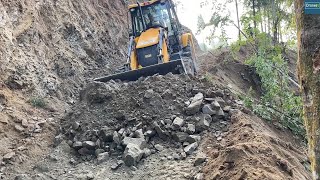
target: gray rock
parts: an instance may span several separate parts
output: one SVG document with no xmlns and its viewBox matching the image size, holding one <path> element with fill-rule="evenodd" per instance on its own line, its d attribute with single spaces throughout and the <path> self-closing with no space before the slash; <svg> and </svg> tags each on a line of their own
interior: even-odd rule
<svg viewBox="0 0 320 180">
<path fill-rule="evenodd" d="M 21 123 L 22 127 L 27 128 L 29 125 L 28 121 L 26 119 L 22 119 Z"/>
<path fill-rule="evenodd" d="M 145 148 L 147 144 L 145 139 L 141 138 L 136 138 L 126 137 L 122 140 L 122 143 L 124 146 L 128 146 L 128 144 L 133 144 L 137 145 L 140 149 L 144 149 Z"/>
<path fill-rule="evenodd" d="M 105 127 L 102 128 L 100 132 L 100 135 L 104 141 L 108 142 L 112 142 L 113 140 L 113 134 L 114 130 L 105 126 Z"/>
<path fill-rule="evenodd" d="M 98 156 L 100 154 L 104 153 L 105 152 L 104 149 L 96 149 L 95 151 L 95 155 Z"/>
<path fill-rule="evenodd" d="M 79 141 L 77 141 L 73 143 L 72 147 L 75 149 L 79 149 L 83 147 L 83 143 Z"/>
<path fill-rule="evenodd" d="M 199 135 L 190 135 L 186 138 L 186 142 L 190 143 L 199 142 L 200 142 L 201 138 L 201 136 Z"/>
<path fill-rule="evenodd" d="M 231 108 L 231 106 L 225 106 L 223 109 L 223 111 L 228 112 L 230 112 Z"/>
<path fill-rule="evenodd" d="M 204 114 L 213 115 L 217 113 L 217 112 L 213 110 L 210 104 L 207 104 L 203 106 L 202 111 Z"/>
<path fill-rule="evenodd" d="M 197 148 L 198 147 L 198 143 L 196 142 L 193 143 L 184 148 L 184 152 L 189 155 L 193 153 Z"/>
<path fill-rule="evenodd" d="M 125 128 L 122 128 L 117 132 L 121 135 L 123 135 L 125 131 Z"/>
<path fill-rule="evenodd" d="M 107 160 L 109 156 L 109 153 L 107 152 L 103 152 L 105 153 L 100 153 L 97 157 L 98 164 L 99 163 L 101 163 Z"/>
<path fill-rule="evenodd" d="M 187 155 L 184 151 L 182 152 L 181 153 L 181 159 L 184 159 L 182 160 L 186 159 Z"/>
<path fill-rule="evenodd" d="M 8 153 L 3 156 L 3 160 L 6 161 L 11 159 L 15 156 L 15 152 L 10 152 Z"/>
<path fill-rule="evenodd" d="M 133 144 L 129 143 L 126 148 L 125 150 L 123 159 L 125 164 L 126 165 L 130 167 L 136 165 L 141 159 L 144 153 L 144 151 L 139 148 L 140 147 L 135 144 Z"/>
<path fill-rule="evenodd" d="M 184 125 L 184 120 L 178 117 L 176 117 L 173 122 L 172 125 L 174 128 L 178 130 L 179 129 Z"/>
<path fill-rule="evenodd" d="M 194 128 L 196 128 L 194 124 L 188 124 L 187 127 L 186 132 L 189 134 L 194 134 L 196 129 Z"/>
<path fill-rule="evenodd" d="M 72 125 L 73 130 L 78 130 L 80 127 L 80 123 L 78 122 L 74 122 Z"/>
<path fill-rule="evenodd" d="M 223 90 L 217 90 L 213 92 L 215 93 L 214 94 L 219 97 L 223 97 L 224 95 L 224 94 Z"/>
<path fill-rule="evenodd" d="M 144 95 L 144 98 L 149 99 L 153 97 L 154 96 L 154 92 L 153 89 L 150 89 L 146 91 Z"/>
<path fill-rule="evenodd" d="M 166 140 L 168 137 L 163 129 L 159 126 L 157 122 L 154 122 L 153 125 L 155 129 L 155 130 L 160 138 L 164 140 Z"/>
<path fill-rule="evenodd" d="M 23 132 L 25 130 L 22 126 L 18 125 L 15 125 L 14 127 L 16 131 L 21 132 Z"/>
<path fill-rule="evenodd" d="M 111 170 L 116 170 L 120 167 L 121 167 L 124 162 L 121 160 L 117 161 L 117 162 L 112 164 L 111 166 Z"/>
<path fill-rule="evenodd" d="M 1 123 L 8 124 L 9 123 L 8 116 L 5 115 L 1 117 L 0 120 Z"/>
<path fill-rule="evenodd" d="M 170 119 L 165 119 L 164 122 L 168 125 L 170 125 L 174 122 Z"/>
<path fill-rule="evenodd" d="M 190 145 L 190 143 L 186 141 L 187 142 L 183 142 L 183 147 L 185 147 L 189 145 Z"/>
<path fill-rule="evenodd" d="M 134 132 L 134 137 L 137 138 L 144 138 L 143 130 L 141 129 L 139 129 Z"/>
<path fill-rule="evenodd" d="M 216 111 L 218 111 L 221 107 L 218 101 L 216 101 L 216 100 L 212 102 L 211 105 L 212 109 Z"/>
<path fill-rule="evenodd" d="M 114 131 L 113 136 L 113 140 L 118 146 L 121 142 L 121 138 L 118 132 L 116 131 Z"/>
<path fill-rule="evenodd" d="M 90 149 L 95 149 L 96 143 L 92 141 L 84 141 L 83 143 L 83 147 Z"/>
<path fill-rule="evenodd" d="M 196 132 L 201 132 L 208 129 L 210 126 L 211 120 L 212 122 L 212 118 L 211 116 L 207 114 L 203 114 L 200 118 L 200 120 L 196 125 Z"/>
<path fill-rule="evenodd" d="M 198 153 L 195 159 L 194 166 L 198 166 L 205 162 L 207 159 L 206 155 L 204 153 L 200 152 L 201 153 Z"/>
<path fill-rule="evenodd" d="M 225 115 L 224 111 L 220 108 L 217 114 L 218 118 L 223 118 Z"/>
<path fill-rule="evenodd" d="M 204 97 L 202 93 L 198 93 L 193 99 L 189 106 L 185 109 L 187 110 L 185 110 L 187 115 L 193 115 L 199 112 L 201 107 L 202 102 Z"/>
<path fill-rule="evenodd" d="M 155 145 L 156 150 L 161 151 L 165 148 L 161 145 L 159 144 L 158 144 Z"/>
<path fill-rule="evenodd" d="M 150 149 L 146 148 L 145 147 L 143 157 L 145 158 L 150 156 L 152 153 Z"/>
<path fill-rule="evenodd" d="M 197 173 L 199 174 L 195 175 L 194 180 L 203 180 L 204 178 L 204 177 L 203 173 Z"/>
<path fill-rule="evenodd" d="M 82 147 L 84 148 L 80 148 L 78 151 L 79 154 L 82 155 L 89 155 L 94 153 L 95 152 L 92 153 L 93 150 L 89 150 L 88 148 Z"/>
<path fill-rule="evenodd" d="M 176 160 L 180 160 L 181 158 L 181 157 L 178 153 L 174 153 L 173 155 L 173 159 Z"/>
<path fill-rule="evenodd" d="M 147 130 L 144 134 L 144 136 L 151 138 L 155 136 L 156 134 L 157 133 L 153 130 Z"/>
<path fill-rule="evenodd" d="M 178 142 L 185 142 L 188 136 L 188 134 L 183 132 L 177 132 L 173 134 L 173 139 Z"/>
<path fill-rule="evenodd" d="M 214 99 L 219 103 L 221 107 L 224 107 L 225 105 L 225 100 L 223 99 L 224 98 L 218 97 Z"/>
</svg>

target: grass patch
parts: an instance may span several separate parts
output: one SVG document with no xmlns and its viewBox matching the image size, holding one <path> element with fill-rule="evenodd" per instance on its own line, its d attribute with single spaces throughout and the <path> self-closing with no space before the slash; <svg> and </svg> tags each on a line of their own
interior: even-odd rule
<svg viewBox="0 0 320 180">
<path fill-rule="evenodd" d="M 44 99 L 44 98 L 37 97 L 34 97 L 30 98 L 27 102 L 31 104 L 33 107 L 40 108 L 45 108 L 47 107 L 47 103 Z"/>
</svg>

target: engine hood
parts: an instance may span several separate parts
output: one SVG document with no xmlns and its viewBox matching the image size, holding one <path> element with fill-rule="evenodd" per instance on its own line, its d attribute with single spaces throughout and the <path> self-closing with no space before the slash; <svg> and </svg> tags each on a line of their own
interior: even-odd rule
<svg viewBox="0 0 320 180">
<path fill-rule="evenodd" d="M 156 44 L 159 43 L 159 33 L 160 28 L 153 28 L 149 29 L 142 33 L 139 38 L 137 44 L 136 48 L 139 49 L 151 46 Z"/>
</svg>

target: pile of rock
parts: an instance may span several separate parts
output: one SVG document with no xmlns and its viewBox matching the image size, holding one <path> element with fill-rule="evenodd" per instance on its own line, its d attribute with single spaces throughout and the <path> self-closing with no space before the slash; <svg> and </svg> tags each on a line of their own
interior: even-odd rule
<svg viewBox="0 0 320 180">
<path fill-rule="evenodd" d="M 141 159 L 164 149 L 163 145 L 154 142 L 160 139 L 165 143 L 175 144 L 178 150 L 173 159 L 182 159 L 191 154 L 197 149 L 201 140 L 201 136 L 202 132 L 214 129 L 210 126 L 214 123 L 218 123 L 222 120 L 225 121 L 229 119 L 229 113 L 231 109 L 230 104 L 232 99 L 230 95 L 226 96 L 224 92 L 220 90 L 214 90 L 213 93 L 199 92 L 195 91 L 194 96 L 190 98 L 182 97 L 185 103 L 182 107 L 181 112 L 174 112 L 174 110 L 167 109 L 166 117 L 159 117 L 148 114 L 145 109 L 138 109 L 142 107 L 138 105 L 132 111 L 137 111 L 142 114 L 141 120 L 132 119 L 127 117 L 130 112 L 125 113 L 120 110 L 116 113 L 117 125 L 106 125 L 96 129 L 84 131 L 86 124 L 75 120 L 71 126 L 69 124 L 67 132 L 69 136 L 69 143 L 80 155 L 96 155 L 99 162 L 102 161 L 111 155 L 122 156 L 122 160 L 113 165 L 113 169 L 117 169 L 123 163 L 128 166 L 135 166 Z M 174 105 L 179 97 L 179 93 L 173 95 L 172 90 L 168 89 L 161 96 L 157 102 L 156 106 L 163 106 L 166 102 Z M 142 97 L 145 101 L 143 103 L 150 104 L 149 108 L 154 108 L 150 99 L 160 96 L 152 89 L 147 89 Z M 176 99 L 163 98 L 169 94 Z M 90 136 L 82 136 L 86 133 L 91 133 Z M 226 103 L 224 98 L 229 98 Z M 109 106 L 114 104 L 108 102 Z M 129 99 L 136 97 L 126 97 Z M 87 140 L 83 137 L 89 137 Z M 166 101 L 161 100 L 166 99 Z"/>
</svg>

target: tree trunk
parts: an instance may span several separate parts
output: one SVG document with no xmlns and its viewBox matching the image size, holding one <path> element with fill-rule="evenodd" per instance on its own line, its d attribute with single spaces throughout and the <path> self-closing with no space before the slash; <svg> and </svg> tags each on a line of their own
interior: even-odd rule
<svg viewBox="0 0 320 180">
<path fill-rule="evenodd" d="M 263 34 L 263 16 L 261 10 L 260 4 L 258 4 L 258 8 L 259 14 L 261 18 L 260 25 L 261 31 Z"/>
<path fill-rule="evenodd" d="M 253 18 L 254 26 L 254 31 L 255 31 L 257 27 L 256 16 L 255 3 L 257 1 L 254 0 L 252 1 L 253 5 L 252 3 L 253 16 L 254 20 Z"/>
<path fill-rule="evenodd" d="M 275 1 L 276 0 L 272 0 L 272 18 L 273 26 L 272 24 L 273 39 L 273 43 L 276 44 L 277 40 L 277 22 L 278 18 L 276 14 L 277 11 L 276 6 L 277 8 Z"/>
<path fill-rule="evenodd" d="M 310 15 L 304 14 L 304 0 L 296 0 L 295 4 L 296 8 L 296 12 L 298 45 L 299 50 L 298 53 L 298 67 L 299 81 L 301 85 L 301 91 L 303 99 L 304 106 L 304 110 L 303 114 L 307 133 L 308 144 L 309 150 L 309 157 L 311 162 L 311 166 L 313 178 L 319 180 L 320 168 L 320 126 L 319 128 L 320 120 L 320 60 L 320 36 L 319 32 L 320 26 L 320 16 L 316 15 Z"/>
<path fill-rule="evenodd" d="M 242 41 L 241 40 L 241 31 L 240 22 L 238 8 L 238 0 L 235 0 L 236 7 L 237 19 L 237 24 L 239 28 L 238 35 L 238 40 Z"/>
</svg>

